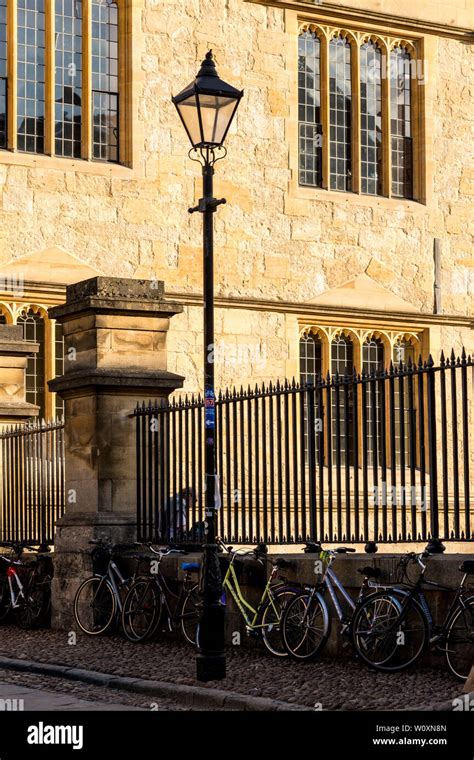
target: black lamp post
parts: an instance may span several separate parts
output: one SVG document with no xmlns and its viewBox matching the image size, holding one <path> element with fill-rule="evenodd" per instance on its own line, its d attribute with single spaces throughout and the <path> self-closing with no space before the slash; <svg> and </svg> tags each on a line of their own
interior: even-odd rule
<svg viewBox="0 0 474 760">
<path fill-rule="evenodd" d="M 221 602 L 222 584 L 216 541 L 216 484 L 214 354 L 214 285 L 213 262 L 213 215 L 218 205 L 225 203 L 225 199 L 219 200 L 213 197 L 214 163 L 227 155 L 223 144 L 243 93 L 230 85 L 219 79 L 211 51 L 209 51 L 195 80 L 179 94 L 172 98 L 192 145 L 189 156 L 202 164 L 203 186 L 203 196 L 196 207 L 189 209 L 190 214 L 198 210 L 203 216 L 204 294 L 205 452 L 205 511 L 207 527 L 206 541 L 203 547 L 203 563 L 200 592 L 202 599 L 198 641 L 197 678 L 201 681 L 219 680 L 225 678 L 224 623 L 224 608 Z"/>
</svg>

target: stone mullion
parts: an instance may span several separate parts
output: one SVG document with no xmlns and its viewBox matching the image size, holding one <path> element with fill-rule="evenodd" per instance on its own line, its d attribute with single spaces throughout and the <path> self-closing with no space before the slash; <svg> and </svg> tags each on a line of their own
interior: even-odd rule
<svg viewBox="0 0 474 760">
<path fill-rule="evenodd" d="M 44 399 L 45 419 L 48 420 L 52 419 L 54 415 L 54 402 L 55 394 L 48 391 L 48 382 L 55 377 L 54 366 L 54 350 L 55 352 L 54 336 L 55 322 L 45 314 L 42 314 L 44 325 Z"/>
<path fill-rule="evenodd" d="M 323 139 L 322 140 L 322 187 L 329 190 L 330 182 L 330 97 L 329 74 L 330 69 L 329 62 L 329 39 L 327 33 L 320 38 L 321 47 L 320 54 L 321 78 L 321 112 Z"/>
<path fill-rule="evenodd" d="M 7 12 L 8 58 L 7 70 L 8 68 L 7 115 L 7 136 L 8 148 L 15 151 L 17 147 L 17 42 L 18 38 L 17 31 L 17 0 L 9 0 Z"/>
<path fill-rule="evenodd" d="M 45 154 L 50 155 L 54 155 L 55 149 L 54 141 L 55 129 L 55 5 L 54 0 L 45 0 L 45 136 Z"/>
<path fill-rule="evenodd" d="M 351 55 L 352 89 L 351 110 L 352 128 L 351 149 L 352 153 L 351 170 L 352 173 L 351 186 L 352 191 L 359 194 L 361 193 L 361 120 L 360 79 L 360 48 L 361 40 L 359 39 L 355 42 L 351 42 Z"/>
<path fill-rule="evenodd" d="M 131 33 L 131 29 L 128 29 L 128 15 L 127 15 L 124 2 L 118 2 L 118 71 L 119 75 L 118 82 L 118 89 L 119 95 L 118 104 L 119 108 L 118 121 L 119 133 L 119 159 L 120 163 L 125 164 L 130 163 L 130 147 L 126 137 L 132 125 L 126 121 L 129 116 L 127 85 L 127 43 L 128 37 Z"/>
<path fill-rule="evenodd" d="M 391 149 L 391 78 L 390 55 L 390 45 L 388 44 L 382 50 L 382 68 L 385 57 L 385 70 L 382 70 L 382 139 L 383 165 L 382 190 L 383 196 L 391 198 L 392 194 L 392 172 Z"/>
<path fill-rule="evenodd" d="M 92 0 L 83 0 L 83 26 L 82 65 L 83 72 L 82 77 L 82 145 L 81 154 L 83 159 L 91 160 L 92 156 Z"/>
<path fill-rule="evenodd" d="M 362 335 L 359 333 L 357 341 L 353 339 L 353 366 L 357 375 L 362 375 L 363 362 Z M 359 423 L 357 434 L 358 441 L 359 463 L 361 467 L 363 444 L 363 433 L 361 421 L 362 419 L 362 395 L 361 386 L 359 385 L 357 396 L 357 411 Z"/>
<path fill-rule="evenodd" d="M 419 149 L 421 132 L 420 125 L 423 123 L 419 120 L 421 102 L 420 89 L 418 83 L 418 78 L 420 74 L 418 71 L 418 60 L 416 52 L 410 49 L 410 53 L 416 65 L 416 76 L 414 76 L 413 67 L 410 68 L 410 108 L 412 147 L 412 195 L 414 200 L 420 200 L 423 194 L 421 191 L 421 177 L 423 176 L 422 165 L 424 153 Z"/>
</svg>

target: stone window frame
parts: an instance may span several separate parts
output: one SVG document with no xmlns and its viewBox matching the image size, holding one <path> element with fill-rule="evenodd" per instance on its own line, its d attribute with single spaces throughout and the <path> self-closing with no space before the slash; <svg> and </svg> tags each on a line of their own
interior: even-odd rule
<svg viewBox="0 0 474 760">
<path fill-rule="evenodd" d="M 44 408 L 45 419 L 50 420 L 56 416 L 56 394 L 48 390 L 48 381 L 55 377 L 56 352 L 56 321 L 50 318 L 48 314 L 48 308 L 52 305 L 53 301 L 49 303 L 40 302 L 30 298 L 26 294 L 24 298 L 20 298 L 17 300 L 0 300 L 0 313 L 5 319 L 6 325 L 17 325 L 20 315 L 31 310 L 40 316 L 44 323 Z"/>
<path fill-rule="evenodd" d="M 115 0 L 118 7 L 119 81 L 120 108 L 119 113 L 119 161 L 115 163 L 93 158 L 92 109 L 92 0 L 83 0 L 83 64 L 82 79 L 83 101 L 81 158 L 71 158 L 54 154 L 55 130 L 54 95 L 55 90 L 54 37 L 55 0 L 45 0 L 46 25 L 45 96 L 45 137 L 44 154 L 22 152 L 17 149 L 17 4 L 17 0 L 7 0 L 8 91 L 7 96 L 7 147 L 0 150 L 0 163 L 17 164 L 39 168 L 71 169 L 76 168 L 93 174 L 127 176 L 136 163 L 137 151 L 134 145 L 134 122 L 133 113 L 136 108 L 136 97 L 133 84 L 134 74 L 138 66 L 132 42 L 132 31 L 137 29 L 137 8 L 132 0 Z M 136 50 L 141 46 L 137 39 Z"/>
<path fill-rule="evenodd" d="M 313 334 L 321 342 L 321 375 L 324 379 L 331 374 L 331 345 L 334 338 L 343 335 L 352 341 L 353 349 L 353 368 L 358 375 L 362 374 L 363 362 L 363 345 L 367 340 L 376 339 L 381 342 L 384 352 L 384 368 L 388 370 L 395 354 L 395 346 L 401 341 L 407 342 L 413 347 L 416 363 L 420 355 L 424 361 L 428 355 L 429 329 L 425 328 L 415 329 L 403 329 L 379 327 L 357 327 L 353 325 L 329 324 L 304 320 L 299 322 L 298 337 L 298 356 L 301 339 Z M 359 394 L 358 403 L 358 419 L 361 420 L 361 394 Z M 390 453 L 390 445 L 389 430 L 386 434 L 387 453 Z M 362 451 L 362 431 L 360 427 L 359 432 L 359 451 Z M 389 397 L 386 393 L 386 414 L 389 414 Z M 415 393 L 414 404 L 415 413 L 418 408 L 418 401 Z M 420 453 L 417 445 L 416 460 L 418 466 Z M 301 381 L 300 365 L 298 371 L 298 381 Z M 333 432 L 331 429 L 331 443 Z"/>
<path fill-rule="evenodd" d="M 423 79 L 434 53 L 425 35 L 382 26 L 375 28 L 353 22 L 348 25 L 338 20 L 327 19 L 319 21 L 312 15 L 304 15 L 288 10 L 286 16 L 286 28 L 290 35 L 291 43 L 288 47 L 288 67 L 290 74 L 289 93 L 289 110 L 286 121 L 290 155 L 290 197 L 308 200 L 335 200 L 362 203 L 369 205 L 376 203 L 392 207 L 394 203 L 412 208 L 427 205 L 431 197 L 431 183 L 426 159 L 429 141 L 425 128 L 427 117 L 426 108 L 427 94 L 432 82 Z M 361 152 L 360 129 L 354 129 L 352 136 L 352 191 L 340 191 L 329 189 L 329 141 L 324 140 L 324 135 L 329 133 L 329 43 L 332 38 L 341 35 L 349 39 L 352 49 L 352 122 L 360 125 L 360 48 L 364 42 L 373 41 L 380 45 L 389 71 L 391 50 L 396 47 L 406 47 L 413 57 L 416 71 L 421 67 L 421 76 L 412 81 L 412 96 L 411 100 L 413 152 L 413 187 L 412 198 L 402 198 L 392 194 L 390 100 L 390 78 L 386 75 L 382 80 L 383 111 L 382 115 L 383 153 L 382 195 L 362 194 L 361 189 Z M 316 32 L 320 40 L 321 102 L 323 139 L 322 154 L 323 186 L 318 188 L 299 185 L 298 94 L 298 45 L 300 32 L 308 28 Z"/>
</svg>

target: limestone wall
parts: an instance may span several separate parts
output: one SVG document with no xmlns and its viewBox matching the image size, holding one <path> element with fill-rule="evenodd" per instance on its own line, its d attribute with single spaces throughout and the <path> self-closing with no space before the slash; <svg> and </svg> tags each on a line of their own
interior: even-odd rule
<svg viewBox="0 0 474 760">
<path fill-rule="evenodd" d="M 296 134 L 289 107 L 295 96 L 294 72 L 296 51 L 295 18 L 292 12 L 237 0 L 224 3 L 220 0 L 133 0 L 133 88 L 133 168 L 0 152 L 0 266 L 12 258 L 59 245 L 102 274 L 118 276 L 157 276 L 170 291 L 199 293 L 202 285 L 201 219 L 186 212 L 201 193 L 199 167 L 187 159 L 188 144 L 170 97 L 193 77 L 206 50 L 213 47 L 220 75 L 246 91 L 228 140 L 228 159 L 217 164 L 216 196 L 225 195 L 229 203 L 216 214 L 216 294 L 304 302 L 366 271 L 393 293 L 428 314 L 433 310 L 433 238 L 441 239 L 443 312 L 462 315 L 472 313 L 474 266 L 471 235 L 474 162 L 468 140 L 473 117 L 468 98 L 474 84 L 472 47 L 461 41 L 426 36 L 429 76 L 426 86 L 426 130 L 429 149 L 426 168 L 427 204 L 295 189 L 290 170 L 290 154 Z M 287 336 L 297 334 L 296 318 L 273 313 L 234 311 L 217 314 L 217 328 L 232 345 L 264 342 L 271 363 L 263 370 L 253 361 L 252 382 L 287 373 Z M 186 375 L 188 388 L 195 388 L 200 365 L 201 311 L 192 306 L 176 320 L 169 337 L 170 368 Z M 463 25 L 466 4 L 424 2 L 426 16 Z M 447 328 L 449 348 L 467 341 L 460 328 Z M 222 370 L 219 385 L 241 379 L 237 371 Z M 387 12 L 403 12 L 399 3 L 388 3 Z M 368 9 L 379 10 L 380 3 L 364 0 Z"/>
</svg>

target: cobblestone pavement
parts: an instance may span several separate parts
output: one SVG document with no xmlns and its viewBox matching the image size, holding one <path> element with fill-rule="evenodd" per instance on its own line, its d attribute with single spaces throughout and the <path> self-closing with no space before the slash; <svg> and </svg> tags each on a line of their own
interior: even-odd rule
<svg viewBox="0 0 474 760">
<path fill-rule="evenodd" d="M 127 711 L 139 709 L 165 711 L 185 709 L 190 708 L 182 708 L 173 701 L 146 695 L 129 694 L 125 692 L 43 675 L 21 672 L 16 672 L 0 669 L 0 700 L 15 699 L 24 699 L 24 711 L 35 710 L 88 710 L 115 710 Z"/>
<path fill-rule="evenodd" d="M 440 705 L 459 695 L 461 687 L 445 668 L 442 658 L 437 669 L 413 669 L 403 673 L 385 674 L 369 670 L 365 665 L 350 659 L 339 661 L 325 659 L 312 663 L 298 663 L 285 659 L 273 658 L 261 646 L 250 649 L 234 648 L 228 651 L 226 680 L 214 685 L 218 688 L 255 696 L 266 697 L 325 710 L 391 710 L 426 707 Z M 95 670 L 121 676 L 132 676 L 185 685 L 198 685 L 195 676 L 195 654 L 193 649 L 180 642 L 169 640 L 135 645 L 118 636 L 90 637 L 77 633 L 76 645 L 71 645 L 68 633 L 48 630 L 36 631 L 21 631 L 13 625 L 0 626 L 0 655 Z M 113 695 L 113 700 L 123 702 L 126 695 L 117 698 L 117 691 L 74 683 L 73 688 L 96 695 L 103 691 Z M 130 694 L 131 705 L 140 706 L 149 699 Z M 37 678 L 44 680 L 44 676 L 28 675 L 28 687 Z M 26 673 L 17 675 L 21 683 L 25 683 Z"/>
</svg>

